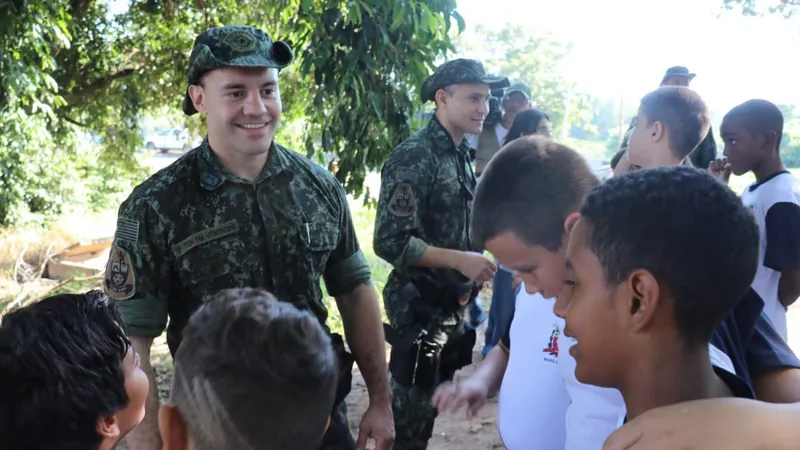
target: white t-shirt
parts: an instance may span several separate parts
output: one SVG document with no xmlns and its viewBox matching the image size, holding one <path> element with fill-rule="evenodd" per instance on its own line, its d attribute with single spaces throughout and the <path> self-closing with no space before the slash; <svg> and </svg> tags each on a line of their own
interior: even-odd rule
<svg viewBox="0 0 800 450">
<path fill-rule="evenodd" d="M 503 142 L 509 131 L 509 130 L 505 128 L 502 124 L 498 123 L 495 128 L 496 135 L 499 143 L 502 147 L 503 143 Z"/>
<path fill-rule="evenodd" d="M 516 298 L 516 306 L 509 332 L 500 343 L 509 349 L 512 342 L 517 343 L 513 351 L 509 351 L 509 359 L 499 393 L 498 416 L 498 430 L 505 447 L 510 450 L 563 449 L 566 436 L 565 418 L 569 399 L 559 367 L 559 344 L 562 334 L 564 321 L 553 314 L 554 299 L 545 299 L 539 294 L 527 294 L 523 285 Z"/>
<path fill-rule="evenodd" d="M 742 202 L 752 210 L 758 223 L 761 234 L 759 258 L 760 263 L 752 287 L 764 301 L 764 310 L 778 332 L 786 341 L 788 333 L 785 308 L 778 298 L 778 289 L 781 271 L 785 269 L 794 270 L 800 269 L 800 190 L 797 179 L 787 171 L 782 171 L 763 181 L 754 183 L 747 187 L 741 195 Z"/>
<path fill-rule="evenodd" d="M 610 434 L 622 425 L 626 415 L 624 400 L 618 390 L 579 383 L 575 377 L 575 361 L 568 351 L 575 341 L 563 335 L 564 320 L 556 316 L 552 310 L 556 299 L 545 299 L 539 294 L 526 294 L 523 284 L 519 291 L 510 327 L 500 344 L 509 350 L 509 360 L 500 389 L 498 409 L 498 429 L 504 445 L 510 450 L 551 449 L 582 450 L 599 450 Z M 728 355 L 711 345 L 709 351 L 712 364 L 735 375 L 735 369 Z M 511 351 L 511 342 L 520 343 Z"/>
</svg>

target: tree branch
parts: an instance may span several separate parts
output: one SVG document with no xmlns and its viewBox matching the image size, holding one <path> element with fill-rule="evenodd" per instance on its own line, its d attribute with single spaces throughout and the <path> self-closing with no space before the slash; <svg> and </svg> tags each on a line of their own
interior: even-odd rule
<svg viewBox="0 0 800 450">
<path fill-rule="evenodd" d="M 80 127 L 85 128 L 89 128 L 89 125 L 79 122 L 65 115 L 61 115 L 60 117 L 67 122 Z"/>
<path fill-rule="evenodd" d="M 74 91 L 65 95 L 64 98 L 67 104 L 66 107 L 70 108 L 86 102 L 88 98 L 107 88 L 113 81 L 130 76 L 135 73 L 136 69 L 128 68 L 95 80 L 87 85 L 78 88 Z"/>
</svg>

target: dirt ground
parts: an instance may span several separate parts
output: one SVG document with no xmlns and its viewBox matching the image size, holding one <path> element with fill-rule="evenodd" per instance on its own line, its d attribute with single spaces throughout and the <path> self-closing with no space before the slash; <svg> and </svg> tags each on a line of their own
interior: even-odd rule
<svg viewBox="0 0 800 450">
<path fill-rule="evenodd" d="M 486 404 L 472 420 L 467 420 L 464 411 L 457 415 L 440 415 L 436 420 L 432 438 L 429 442 L 428 449 L 433 450 L 444 450 L 467 449 L 471 450 L 504 449 L 497 431 L 497 397 L 488 400 Z M 356 437 L 359 423 L 362 415 L 368 404 L 368 397 L 366 387 L 361 374 L 355 369 L 352 390 L 347 399 L 350 427 Z M 480 351 L 485 343 L 483 338 L 485 329 L 483 326 L 479 331 L 479 336 L 473 354 L 473 364 L 461 370 L 456 376 L 462 378 L 472 373 L 480 360 Z"/>
</svg>

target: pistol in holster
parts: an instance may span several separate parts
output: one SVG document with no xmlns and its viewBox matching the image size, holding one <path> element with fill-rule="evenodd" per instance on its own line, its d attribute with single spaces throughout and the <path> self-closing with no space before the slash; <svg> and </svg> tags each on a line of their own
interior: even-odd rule
<svg viewBox="0 0 800 450">
<path fill-rule="evenodd" d="M 402 301 L 408 302 L 413 312 L 413 326 L 402 335 L 398 334 L 390 325 L 383 324 L 387 342 L 392 346 L 390 357 L 389 369 L 395 381 L 404 386 L 416 386 L 424 390 L 430 390 L 438 385 L 442 378 L 451 379 L 455 371 L 471 363 L 476 334 L 474 330 L 459 334 L 455 339 L 451 338 L 443 348 L 429 339 L 426 325 L 432 325 L 434 314 L 438 311 L 451 315 L 464 308 L 461 302 L 468 294 L 470 302 L 478 294 L 480 285 L 461 284 L 440 288 L 428 282 L 408 282 L 399 292 Z"/>
</svg>

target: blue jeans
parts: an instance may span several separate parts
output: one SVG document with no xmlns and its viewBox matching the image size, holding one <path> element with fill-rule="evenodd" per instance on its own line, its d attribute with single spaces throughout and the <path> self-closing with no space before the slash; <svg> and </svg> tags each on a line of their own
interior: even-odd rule
<svg viewBox="0 0 800 450">
<path fill-rule="evenodd" d="M 485 344 L 482 354 L 485 356 L 502 338 L 511 320 L 513 314 L 515 303 L 515 293 L 512 287 L 513 278 L 511 273 L 499 268 L 493 280 L 493 292 L 489 315 L 489 320 L 485 336 Z"/>
</svg>

